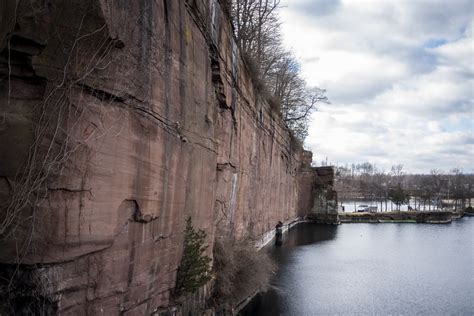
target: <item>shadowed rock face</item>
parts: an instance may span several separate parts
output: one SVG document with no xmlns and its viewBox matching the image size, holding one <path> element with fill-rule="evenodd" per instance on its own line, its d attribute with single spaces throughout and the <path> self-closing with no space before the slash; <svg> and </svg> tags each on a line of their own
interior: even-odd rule
<svg viewBox="0 0 474 316">
<path fill-rule="evenodd" d="M 191 215 L 195 227 L 206 230 L 210 247 L 216 235 L 229 233 L 238 238 L 248 236 L 257 239 L 278 223 L 307 213 L 313 206 L 312 194 L 319 174 L 309 166 L 308 153 L 291 150 L 289 134 L 280 118 L 255 91 L 234 43 L 231 27 L 217 1 L 102 1 L 96 0 L 50 1 L 7 1 L 0 3 L 0 93 L 2 118 L 0 128 L 0 190 L 3 223 L 10 218 L 10 225 L 2 224 L 0 262 L 5 263 L 42 264 L 41 274 L 47 279 L 46 291 L 62 313 L 148 314 L 159 308 L 168 306 L 180 257 L 185 219 Z"/>
</svg>

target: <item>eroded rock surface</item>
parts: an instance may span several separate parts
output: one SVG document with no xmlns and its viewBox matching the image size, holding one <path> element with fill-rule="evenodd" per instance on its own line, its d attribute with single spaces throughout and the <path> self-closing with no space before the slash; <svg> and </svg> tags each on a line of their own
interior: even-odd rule
<svg viewBox="0 0 474 316">
<path fill-rule="evenodd" d="M 168 307 L 180 257 L 185 218 L 191 216 L 196 227 L 206 230 L 211 247 L 216 234 L 230 233 L 238 238 L 246 236 L 257 239 L 277 224 L 305 214 L 313 208 L 312 194 L 319 174 L 310 167 L 310 154 L 292 145 L 290 136 L 281 119 L 255 89 L 234 41 L 231 26 L 218 1 L 150 1 L 111 1 L 99 0 L 45 1 L 7 0 L 0 3 L 0 96 L 1 102 L 0 149 L 0 192 L 3 216 L 14 218 L 10 226 L 2 226 L 1 263 L 39 264 L 48 281 L 47 292 L 62 314 L 110 314 L 143 315 Z"/>
</svg>

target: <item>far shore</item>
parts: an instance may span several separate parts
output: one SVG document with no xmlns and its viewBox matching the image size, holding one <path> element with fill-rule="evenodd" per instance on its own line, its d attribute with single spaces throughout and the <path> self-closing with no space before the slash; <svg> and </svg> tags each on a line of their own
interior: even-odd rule
<svg viewBox="0 0 474 316">
<path fill-rule="evenodd" d="M 373 213 L 365 212 L 343 213 L 338 213 L 338 218 L 340 223 L 418 223 L 441 224 L 447 224 L 466 215 L 470 216 L 472 211 L 473 210 L 466 210 L 464 211 L 427 211 L 423 212 L 409 211 L 403 211 L 381 212 Z"/>
</svg>

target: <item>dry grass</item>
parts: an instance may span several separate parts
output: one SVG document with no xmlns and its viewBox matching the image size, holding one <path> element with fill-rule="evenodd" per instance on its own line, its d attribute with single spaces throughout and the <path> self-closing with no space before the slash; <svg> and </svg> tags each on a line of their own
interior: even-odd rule
<svg viewBox="0 0 474 316">
<path fill-rule="evenodd" d="M 301 149 L 303 148 L 303 142 L 299 139 L 296 136 L 292 130 L 290 128 L 289 132 L 290 142 L 290 148 L 291 152 L 296 152 Z"/>
<path fill-rule="evenodd" d="M 272 112 L 276 114 L 281 117 L 282 116 L 281 101 L 278 97 L 274 96 L 269 90 L 267 84 L 262 77 L 257 61 L 250 55 L 244 52 L 242 56 L 252 83 L 256 93 L 260 98 L 268 103 Z"/>
<path fill-rule="evenodd" d="M 280 117 L 282 116 L 281 107 L 281 100 L 278 98 L 274 96 L 270 96 L 266 99 L 274 113 L 277 113 Z"/>
<path fill-rule="evenodd" d="M 218 304 L 227 303 L 234 305 L 238 303 L 257 290 L 263 291 L 267 290 L 270 285 L 270 280 L 276 269 L 276 265 L 266 252 L 257 250 L 249 241 L 235 241 L 228 239 L 219 239 L 215 241 L 214 250 L 214 269 L 216 277 L 214 288 L 214 298 Z"/>
<path fill-rule="evenodd" d="M 250 54 L 243 52 L 242 57 L 246 66 L 249 75 L 255 90 L 258 94 L 267 94 L 267 88 L 265 82 L 262 80 L 260 70 L 257 62 Z"/>
</svg>

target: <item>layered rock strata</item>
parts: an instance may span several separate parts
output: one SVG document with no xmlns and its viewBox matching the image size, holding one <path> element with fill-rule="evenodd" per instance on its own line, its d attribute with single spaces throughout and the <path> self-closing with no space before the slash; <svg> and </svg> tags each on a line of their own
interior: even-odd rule
<svg viewBox="0 0 474 316">
<path fill-rule="evenodd" d="M 313 193 L 319 180 L 318 174 L 310 165 L 309 153 L 305 152 L 294 142 L 277 111 L 273 110 L 255 87 L 237 48 L 230 22 L 218 1 L 168 0 L 116 1 L 94 0 L 44 1 L 8 0 L 0 3 L 0 96 L 1 102 L 0 149 L 0 191 L 2 216 L 0 261 L 5 265 L 22 263 L 22 267 L 35 270 L 46 280 L 44 291 L 57 312 L 64 314 L 104 314 L 145 315 L 168 307 L 181 254 L 185 219 L 191 215 L 195 227 L 206 231 L 210 250 L 216 235 L 229 234 L 236 238 L 248 237 L 258 240 L 278 224 L 306 214 L 313 206 Z"/>
</svg>

